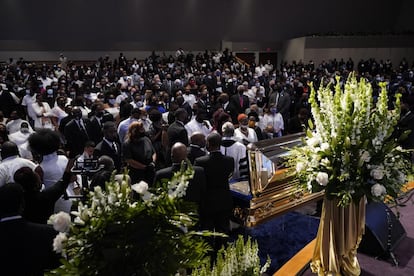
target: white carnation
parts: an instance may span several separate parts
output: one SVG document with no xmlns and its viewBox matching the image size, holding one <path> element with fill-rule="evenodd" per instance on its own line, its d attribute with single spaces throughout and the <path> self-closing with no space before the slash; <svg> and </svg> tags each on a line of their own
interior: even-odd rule
<svg viewBox="0 0 414 276">
<path fill-rule="evenodd" d="M 48 222 L 53 225 L 53 227 L 56 231 L 63 232 L 68 232 L 70 227 L 71 222 L 71 218 L 69 214 L 61 211 L 61 212 L 58 213 L 51 216 Z"/>
<path fill-rule="evenodd" d="M 371 188 L 371 191 L 372 195 L 376 197 L 380 197 L 386 194 L 386 190 L 384 186 L 378 183 L 374 184 Z"/>
<path fill-rule="evenodd" d="M 384 170 L 379 168 L 374 168 L 376 169 L 371 170 L 370 174 L 371 176 L 372 177 L 377 180 L 381 180 L 384 176 Z"/>
<path fill-rule="evenodd" d="M 328 183 L 329 177 L 327 173 L 323 172 L 319 172 L 316 177 L 316 181 L 322 186 L 326 186 Z"/>
<path fill-rule="evenodd" d="M 302 162 L 298 162 L 296 165 L 296 172 L 300 172 L 304 170 L 305 168 L 305 164 Z"/>
<path fill-rule="evenodd" d="M 63 249 L 63 243 L 67 241 L 67 237 L 66 233 L 62 233 L 61 231 L 54 239 L 53 242 L 53 250 L 58 253 L 61 253 Z"/>
<path fill-rule="evenodd" d="M 143 195 L 143 194 L 147 192 L 148 188 L 148 184 L 146 182 L 142 181 L 139 181 L 141 182 L 135 184 L 131 186 L 132 190 L 133 190 L 139 194 Z"/>
</svg>

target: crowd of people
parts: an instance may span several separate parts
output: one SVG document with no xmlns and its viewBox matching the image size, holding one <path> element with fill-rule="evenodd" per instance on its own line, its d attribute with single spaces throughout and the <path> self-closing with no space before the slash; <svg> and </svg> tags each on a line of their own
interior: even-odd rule
<svg viewBox="0 0 414 276">
<path fill-rule="evenodd" d="M 400 127 L 412 129 L 413 120 L 408 120 L 414 101 L 412 87 L 414 79 L 414 64 L 410 66 L 404 58 L 396 69 L 390 61 L 362 60 L 355 65 L 352 59 L 330 60 L 317 65 L 312 62 L 281 63 L 279 67 L 269 62 L 249 65 L 236 59 L 230 51 L 216 52 L 205 51 L 195 54 L 179 49 L 175 56 L 158 55 L 154 52 L 145 60 L 129 59 L 121 53 L 117 59 L 101 58 L 92 64 L 78 64 L 69 62 L 62 54 L 56 64 L 38 64 L 20 59 L 11 59 L 0 66 L 0 143 L 1 151 L 0 174 L 0 192 L 25 202 L 25 208 L 18 204 L 11 208 L 0 208 L 0 233 L 6 229 L 4 224 L 23 219 L 35 224 L 45 224 L 50 215 L 59 211 L 70 212 L 72 201 L 67 198 L 78 195 L 83 188 L 103 187 L 114 170 L 121 175 L 127 167 L 131 183 L 146 181 L 152 187 L 179 169 L 181 162 L 194 164 L 195 176 L 189 187 L 185 199 L 196 203 L 200 214 L 200 228 L 228 233 L 230 229 L 229 222 L 233 206 L 228 182 L 248 178 L 246 146 L 250 143 L 305 131 L 310 116 L 309 95 L 311 82 L 317 88 L 321 83 L 334 82 L 338 75 L 343 83 L 352 70 L 372 83 L 375 98 L 378 94 L 379 82 L 386 82 L 391 98 L 397 91 L 403 94 L 403 117 L 406 123 Z M 97 160 L 102 169 L 86 181 L 67 168 L 86 168 L 91 160 Z M 22 188 L 16 190 L 10 183 L 19 184 Z M 406 147 L 413 148 L 412 138 Z"/>
</svg>

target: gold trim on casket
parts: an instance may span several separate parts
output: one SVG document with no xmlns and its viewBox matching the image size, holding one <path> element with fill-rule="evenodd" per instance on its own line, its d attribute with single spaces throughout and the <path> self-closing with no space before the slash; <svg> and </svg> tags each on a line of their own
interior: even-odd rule
<svg viewBox="0 0 414 276">
<path fill-rule="evenodd" d="M 249 169 L 249 181 L 244 181 L 233 183 L 230 187 L 232 191 L 248 196 L 250 199 L 246 207 L 236 207 L 235 214 L 240 218 L 244 225 L 250 227 L 276 216 L 292 210 L 323 197 L 323 192 L 315 193 L 311 193 L 298 189 L 296 185 L 297 180 L 294 175 L 289 175 L 288 171 L 283 164 L 283 158 L 289 153 L 289 149 L 302 143 L 302 138 L 304 134 L 300 133 L 257 142 L 248 145 L 247 150 Z"/>
</svg>

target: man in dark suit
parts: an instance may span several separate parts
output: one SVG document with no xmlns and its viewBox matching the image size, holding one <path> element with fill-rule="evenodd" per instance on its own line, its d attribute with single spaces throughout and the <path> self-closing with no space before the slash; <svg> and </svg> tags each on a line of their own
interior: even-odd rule
<svg viewBox="0 0 414 276">
<path fill-rule="evenodd" d="M 91 135 L 90 139 L 96 143 L 94 144 L 97 144 L 101 141 L 103 137 L 102 128 L 103 124 L 107 121 L 114 121 L 112 114 L 105 110 L 102 102 L 98 102 L 93 105 L 94 110 L 92 115 L 90 118 L 90 131 Z"/>
<path fill-rule="evenodd" d="M 91 136 L 90 129 L 89 120 L 82 119 L 82 111 L 77 107 L 73 107 L 72 113 L 74 117 L 64 128 L 64 136 L 66 140 L 66 148 L 69 153 L 69 158 L 73 158 L 82 153 L 86 142 L 90 140 L 92 135 Z"/>
<path fill-rule="evenodd" d="M 188 158 L 193 165 L 195 160 L 195 159 L 202 156 L 206 155 L 206 153 L 204 150 L 204 148 L 206 144 L 206 138 L 204 134 L 200 132 L 195 132 L 191 135 L 190 140 L 190 144 L 187 149 L 188 157 Z"/>
<path fill-rule="evenodd" d="M 204 207 L 203 200 L 206 190 L 206 179 L 203 168 L 197 166 L 193 166 L 194 174 L 193 178 L 189 182 L 186 192 L 185 196 L 182 198 L 185 200 L 196 204 L 200 212 L 203 212 Z M 186 162 L 187 158 L 187 148 L 183 143 L 177 142 L 172 146 L 171 152 L 172 166 L 162 169 L 157 171 L 154 178 L 153 186 L 164 179 L 170 180 L 175 172 L 179 171 L 181 167 L 182 162 Z"/>
<path fill-rule="evenodd" d="M 229 108 L 232 118 L 232 122 L 237 122 L 237 116 L 242 113 L 244 113 L 246 109 L 250 107 L 249 99 L 246 95 L 242 94 L 245 92 L 245 88 L 242 84 L 237 87 L 237 93 L 230 97 L 229 104 Z"/>
<path fill-rule="evenodd" d="M 103 134 L 104 136 L 102 141 L 97 144 L 95 148 L 94 155 L 99 158 L 104 155 L 109 156 L 114 162 L 115 169 L 119 172 L 121 172 L 122 163 L 121 160 L 121 147 L 117 140 L 117 129 L 115 123 L 111 121 L 103 123 Z"/>
<path fill-rule="evenodd" d="M 224 156 L 220 151 L 220 147 L 222 138 L 219 134 L 214 132 L 207 137 L 207 149 L 211 154 L 196 159 L 194 165 L 204 168 L 206 179 L 207 190 L 205 196 L 205 210 L 201 215 L 202 229 L 212 230 L 228 234 L 230 231 L 230 219 L 233 206 L 231 193 L 229 187 L 229 180 L 234 170 L 234 161 L 232 157 Z M 217 251 L 226 241 L 224 240 L 217 240 L 213 246 Z"/>
<path fill-rule="evenodd" d="M 33 223 L 27 221 L 21 217 L 24 204 L 23 193 L 23 188 L 19 185 L 12 183 L 0 187 L 0 267 L 1 275 L 43 275 L 44 270 L 56 268 L 59 264 L 59 256 L 53 252 L 53 241 L 57 234 L 53 227 L 49 225 Z"/>
<path fill-rule="evenodd" d="M 179 108 L 175 111 L 175 120 L 168 128 L 167 133 L 169 144 L 170 149 L 174 143 L 175 144 L 176 142 L 180 142 L 188 146 L 189 142 L 188 141 L 188 136 L 187 132 L 185 128 L 185 121 L 187 117 L 187 113 L 185 109 Z"/>
</svg>

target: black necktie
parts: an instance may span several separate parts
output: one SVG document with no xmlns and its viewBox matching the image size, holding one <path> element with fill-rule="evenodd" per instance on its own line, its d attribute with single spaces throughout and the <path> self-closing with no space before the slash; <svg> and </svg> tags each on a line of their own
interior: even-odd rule
<svg viewBox="0 0 414 276">
<path fill-rule="evenodd" d="M 79 127 L 82 132 L 89 138 L 89 136 L 81 121 L 79 121 Z"/>
</svg>

